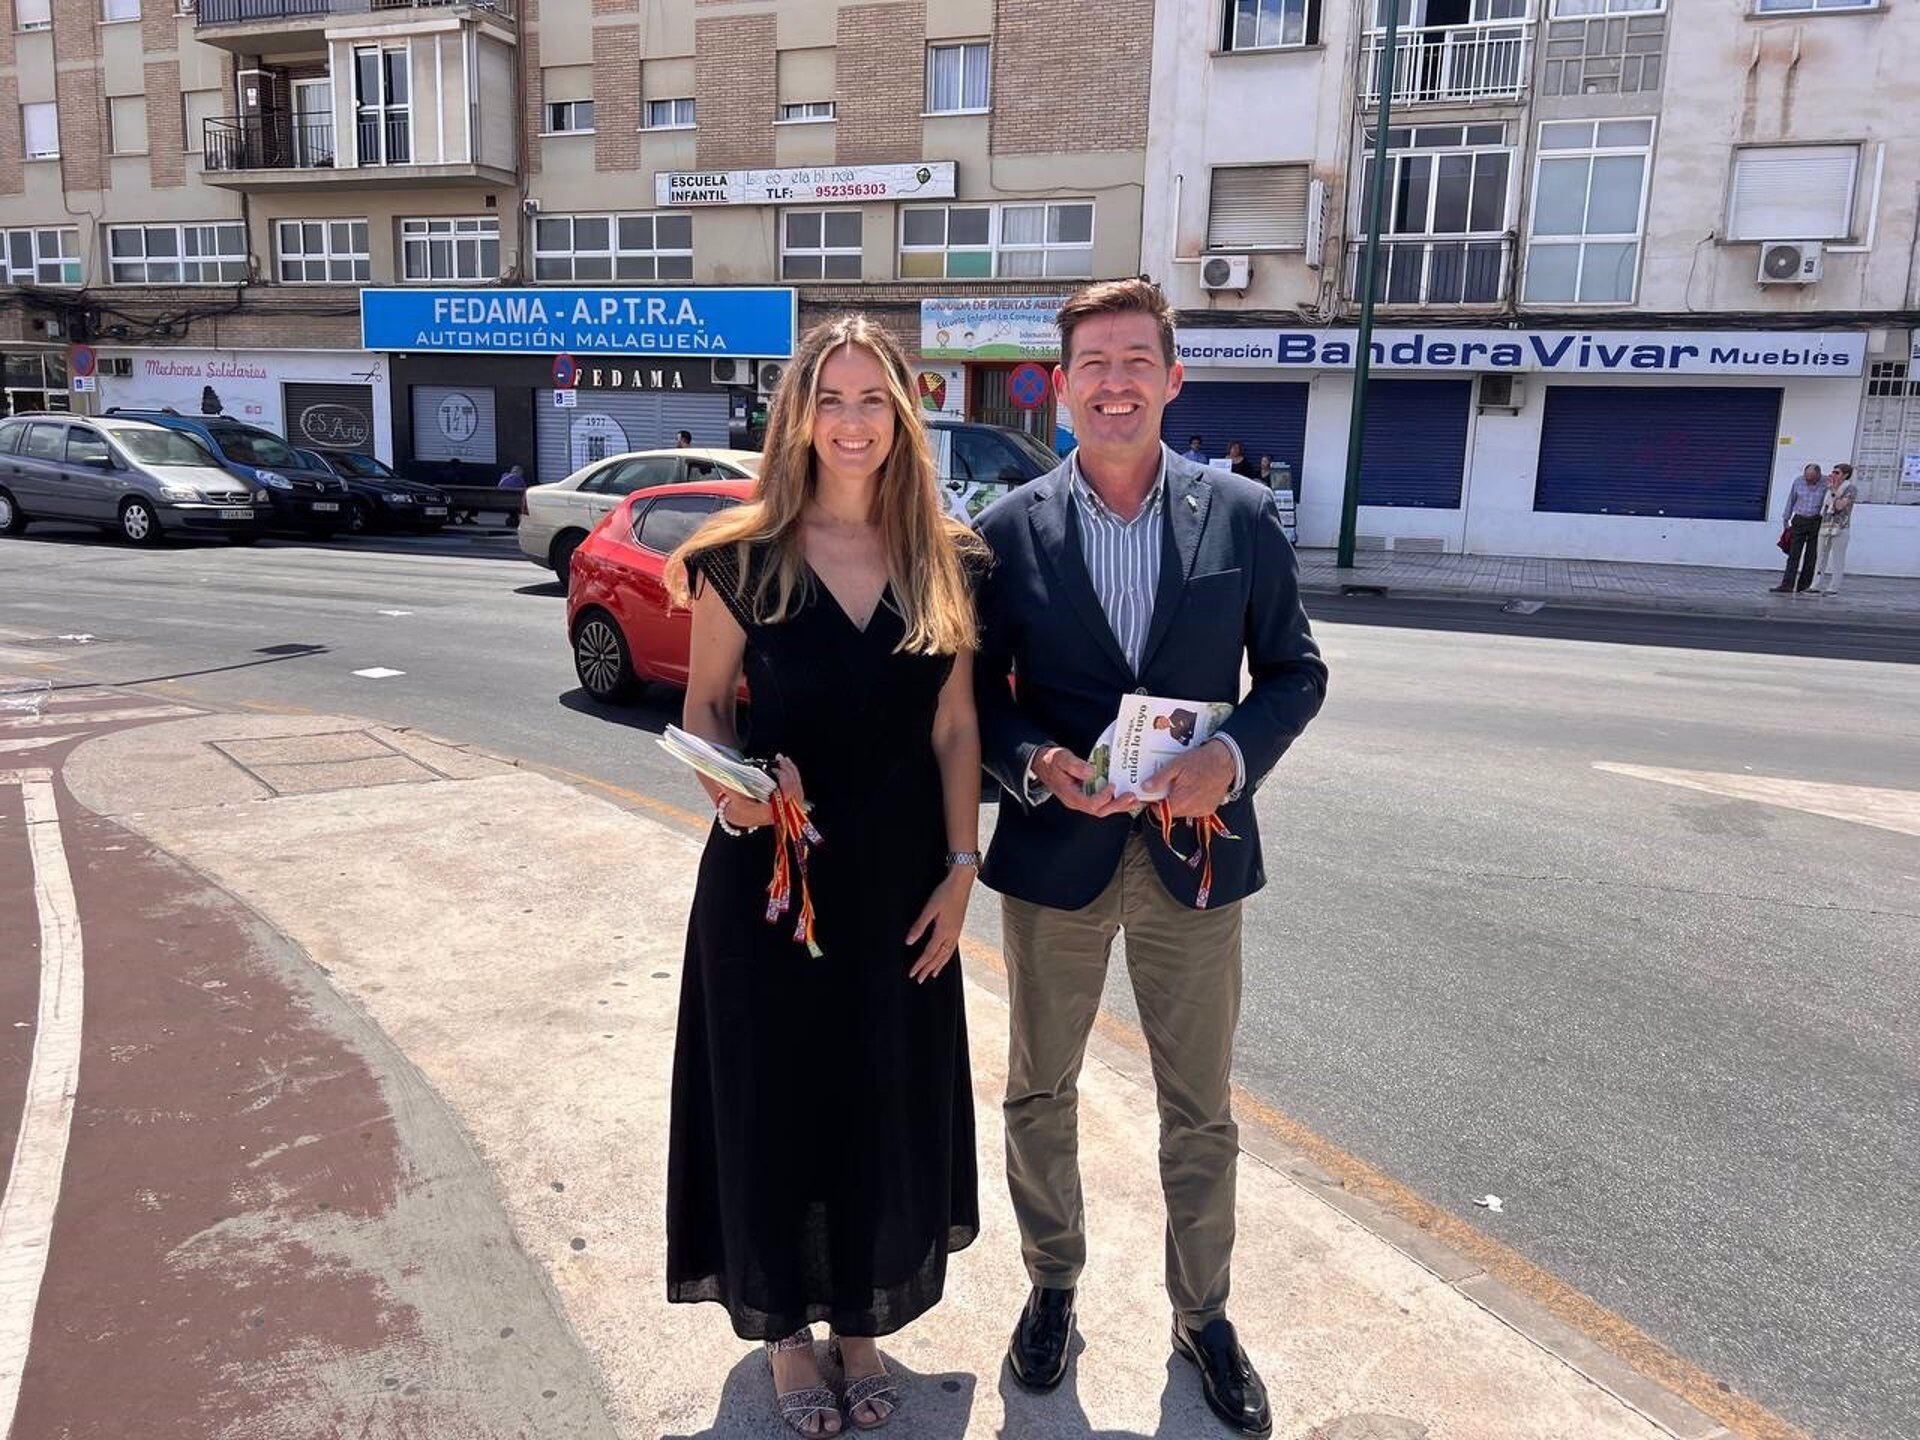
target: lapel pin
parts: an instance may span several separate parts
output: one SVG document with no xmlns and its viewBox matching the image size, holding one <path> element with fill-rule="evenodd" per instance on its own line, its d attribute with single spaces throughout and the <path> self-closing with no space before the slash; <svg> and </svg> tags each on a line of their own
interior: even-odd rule
<svg viewBox="0 0 1920 1440">
<path fill-rule="evenodd" d="M 1190 494 L 1185 497 L 1188 508 L 1197 512 L 1198 507 L 1196 498 Z"/>
</svg>

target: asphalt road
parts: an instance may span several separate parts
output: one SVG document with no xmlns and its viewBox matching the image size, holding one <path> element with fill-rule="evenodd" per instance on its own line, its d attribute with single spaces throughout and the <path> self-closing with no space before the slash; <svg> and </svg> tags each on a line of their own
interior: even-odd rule
<svg viewBox="0 0 1920 1440">
<path fill-rule="evenodd" d="M 1550 609 L 1513 617 L 1486 606 L 1329 597 L 1310 604 L 1334 674 L 1327 710 L 1261 792 L 1270 888 L 1250 903 L 1239 1079 L 1256 1095 L 1542 1265 L 1702 1367 L 1820 1437 L 1920 1437 L 1920 975 L 1920 837 L 1820 813 L 1864 804 L 1863 788 L 1920 791 L 1920 638 L 1905 633 Z M 133 550 L 50 531 L 0 545 L 0 647 L 49 658 L 88 678 L 231 705 L 352 713 L 441 733 L 619 787 L 630 803 L 698 807 L 698 792 L 650 742 L 675 709 L 669 696 L 613 713 L 583 698 L 571 674 L 558 588 L 499 541 Z M 997 941 L 994 905 L 983 895 L 972 920 L 982 940 Z M 1131 1003 L 1117 965 L 1108 1003 L 1124 1015 Z M 1504 1198 L 1498 1216 L 1472 1204 L 1491 1192 Z"/>
</svg>

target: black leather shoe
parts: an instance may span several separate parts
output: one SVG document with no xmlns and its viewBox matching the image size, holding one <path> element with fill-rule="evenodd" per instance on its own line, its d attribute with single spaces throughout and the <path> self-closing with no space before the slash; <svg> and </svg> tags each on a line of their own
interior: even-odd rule
<svg viewBox="0 0 1920 1440">
<path fill-rule="evenodd" d="M 1073 1331 L 1075 1290 L 1034 1287 L 1008 1346 L 1008 1361 L 1013 1374 L 1022 1385 L 1032 1390 L 1047 1391 L 1058 1386 L 1067 1371 L 1069 1343 Z"/>
<path fill-rule="evenodd" d="M 1228 1426 L 1242 1434 L 1264 1438 L 1272 1433 L 1272 1421 L 1266 1388 L 1240 1344 L 1231 1323 L 1222 1316 L 1195 1333 L 1176 1319 L 1173 1329 L 1174 1351 L 1192 1362 L 1200 1372 L 1204 1396 L 1210 1409 Z"/>
</svg>

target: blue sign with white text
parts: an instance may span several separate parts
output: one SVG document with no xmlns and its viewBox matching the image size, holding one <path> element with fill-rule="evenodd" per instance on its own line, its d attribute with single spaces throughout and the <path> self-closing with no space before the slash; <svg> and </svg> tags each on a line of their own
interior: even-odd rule
<svg viewBox="0 0 1920 1440">
<path fill-rule="evenodd" d="M 407 288 L 361 290 L 363 349 L 378 351 L 527 355 L 645 355 L 692 358 L 710 357 L 785 358 L 792 354 L 797 324 L 797 294 L 792 288 L 678 289 L 652 287 L 439 289 Z"/>
</svg>

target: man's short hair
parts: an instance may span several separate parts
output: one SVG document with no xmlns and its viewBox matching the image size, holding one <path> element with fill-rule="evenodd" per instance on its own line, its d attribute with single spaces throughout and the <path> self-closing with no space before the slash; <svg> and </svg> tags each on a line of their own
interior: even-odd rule
<svg viewBox="0 0 1920 1440">
<path fill-rule="evenodd" d="M 1189 437 L 1189 443 L 1191 447 L 1200 447 L 1203 443 L 1203 436 L 1195 434 Z"/>
<path fill-rule="evenodd" d="M 1840 472 L 1846 479 L 1851 479 L 1854 473 L 1854 467 L 1849 463 L 1843 462 L 1836 464 L 1834 468 Z"/>
<path fill-rule="evenodd" d="M 1163 356 L 1169 367 L 1177 361 L 1172 308 L 1158 285 L 1143 277 L 1093 283 L 1075 292 L 1056 313 L 1055 322 L 1060 333 L 1063 366 L 1070 362 L 1073 331 L 1083 321 L 1099 316 L 1137 313 L 1151 316 L 1156 322 L 1160 333 Z"/>
</svg>

